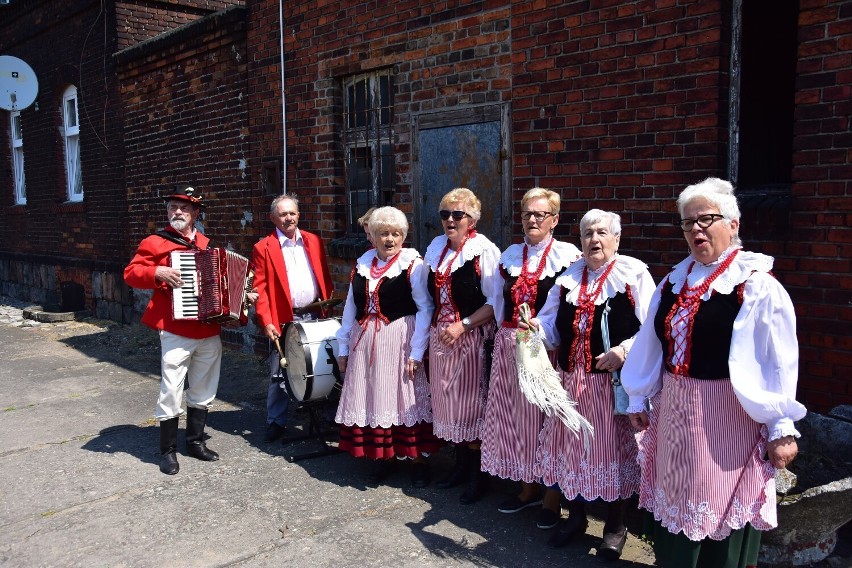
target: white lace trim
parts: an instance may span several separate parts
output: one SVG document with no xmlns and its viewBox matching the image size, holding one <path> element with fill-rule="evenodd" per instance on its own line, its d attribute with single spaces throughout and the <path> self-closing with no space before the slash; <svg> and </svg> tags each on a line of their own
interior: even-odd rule
<svg viewBox="0 0 852 568">
<path fill-rule="evenodd" d="M 715 279 L 702 299 L 709 299 L 713 290 L 721 294 L 729 294 L 733 292 L 736 286 L 748 279 L 753 272 L 770 272 L 774 263 L 774 258 L 763 254 L 744 251 L 737 246 L 732 246 L 722 253 L 717 261 L 704 265 L 699 262 L 691 255 L 674 267 L 668 277 L 674 293 L 679 293 L 687 279 L 689 286 L 695 286 L 703 282 L 730 254 L 739 249 L 737 256 L 729 267 Z M 688 275 L 689 265 L 695 261 L 692 271 Z"/>
<path fill-rule="evenodd" d="M 600 305 L 617 294 L 625 292 L 627 285 L 637 288 L 639 278 L 647 269 L 647 265 L 643 262 L 632 257 L 616 254 L 610 261 L 596 270 L 589 270 L 589 281 L 587 285 L 587 289 L 595 289 L 597 280 L 611 263 L 615 263 L 606 281 L 603 285 L 600 296 L 595 301 L 595 305 Z M 561 286 L 567 290 L 566 299 L 569 303 L 576 305 L 584 268 L 587 266 L 584 258 L 582 258 L 573 264 L 560 276 L 555 280 L 554 286 Z"/>
<path fill-rule="evenodd" d="M 572 244 L 554 239 L 553 245 L 547 257 L 547 264 L 541 275 L 540 279 L 556 276 L 581 257 L 581 252 Z M 521 274 L 523 259 L 523 250 L 525 243 L 510 245 L 501 255 L 500 262 L 510 276 L 517 277 Z M 548 242 L 553 239 L 548 239 L 536 245 L 528 245 L 528 270 L 533 273 L 538 267 L 542 255 Z"/>
<path fill-rule="evenodd" d="M 468 261 L 473 259 L 482 254 L 485 250 L 497 247 L 488 238 L 478 232 L 473 238 L 468 238 L 464 244 L 461 254 L 455 260 L 451 269 L 451 273 L 456 271 Z M 439 268 L 438 264 L 441 259 L 441 255 L 447 243 L 447 239 L 446 235 L 438 235 L 430 244 L 427 248 L 424 260 L 433 272 L 437 272 Z M 445 261 L 453 256 L 455 251 L 449 250 L 443 260 Z"/>
<path fill-rule="evenodd" d="M 398 260 L 381 276 L 385 278 L 392 278 L 397 276 L 409 268 L 413 261 L 421 257 L 417 249 L 408 248 L 404 248 L 400 251 Z M 357 261 L 357 273 L 365 278 L 369 281 L 374 280 L 370 273 L 373 258 L 377 258 L 377 253 L 375 249 L 370 249 L 361 256 Z M 379 259 L 377 266 L 380 268 L 384 266 L 386 262 Z"/>
</svg>

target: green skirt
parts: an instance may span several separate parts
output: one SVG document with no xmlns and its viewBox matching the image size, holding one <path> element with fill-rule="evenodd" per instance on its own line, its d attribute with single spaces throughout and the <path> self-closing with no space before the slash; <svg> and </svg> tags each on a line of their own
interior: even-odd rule
<svg viewBox="0 0 852 568">
<path fill-rule="evenodd" d="M 749 524 L 740 529 L 732 531 L 728 538 L 718 541 L 709 538 L 699 541 L 692 541 L 682 533 L 673 534 L 656 521 L 651 513 L 646 513 L 644 525 L 644 536 L 652 544 L 658 565 L 670 568 L 747 568 L 756 567 L 760 547 L 761 533 Z"/>
</svg>

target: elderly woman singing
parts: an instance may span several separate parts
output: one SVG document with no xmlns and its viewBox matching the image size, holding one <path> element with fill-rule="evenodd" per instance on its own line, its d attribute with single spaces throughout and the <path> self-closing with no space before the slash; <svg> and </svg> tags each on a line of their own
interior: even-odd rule
<svg viewBox="0 0 852 568">
<path fill-rule="evenodd" d="M 529 402 L 520 389 L 516 356 L 516 335 L 519 317 L 519 306 L 524 303 L 530 305 L 533 316 L 540 310 L 557 276 L 580 257 L 580 251 L 572 244 L 554 239 L 552 233 L 559 221 L 560 197 L 556 192 L 541 188 L 532 188 L 521 199 L 521 221 L 525 236 L 523 243 L 513 244 L 501 254 L 498 292 L 494 302 L 495 317 L 501 326 L 496 335 L 492 368 L 482 436 L 482 469 L 496 476 L 521 482 L 521 493 L 499 505 L 498 510 L 503 513 L 513 513 L 544 503 L 537 520 L 538 528 L 547 529 L 557 525 L 560 517 L 560 492 L 555 489 L 544 491 L 534 470 L 538 439 L 545 416 L 543 411 Z"/>
<path fill-rule="evenodd" d="M 435 435 L 456 444 L 456 464 L 451 474 L 436 485 L 441 488 L 448 488 L 467 481 L 468 485 L 460 497 L 461 504 L 472 504 L 480 499 L 487 485 L 487 476 L 481 472 L 479 443 L 487 394 L 486 345 L 494 336 L 493 302 L 500 251 L 490 240 L 475 230 L 481 211 L 481 202 L 468 188 L 456 188 L 442 197 L 439 212 L 444 230 L 427 248 L 424 262 L 429 266 L 428 286 L 436 307 L 430 334 L 429 368 Z"/>
<path fill-rule="evenodd" d="M 428 387 L 422 361 L 426 350 L 433 305 L 426 286 L 427 270 L 418 252 L 402 246 L 408 230 L 408 221 L 401 211 L 391 206 L 375 209 L 368 220 L 374 247 L 360 257 L 352 274 L 341 327 L 337 334 L 339 349 L 338 364 L 345 378 L 335 421 L 342 424 L 339 447 L 356 457 L 364 457 L 380 461 L 367 478 L 367 485 L 377 485 L 391 473 L 396 457 L 413 458 L 412 484 L 417 487 L 425 487 L 430 479 L 424 456 L 439 450 L 441 444 L 432 433 Z"/>
<path fill-rule="evenodd" d="M 624 501 L 639 491 L 640 472 L 636 459 L 638 448 L 635 434 L 626 415 L 617 415 L 612 384 L 615 372 L 622 367 L 641 324 L 645 319 L 654 284 L 645 264 L 635 258 L 617 254 L 621 232 L 620 216 L 614 213 L 592 208 L 580 221 L 580 235 L 583 257 L 557 278 L 537 319 L 543 329 L 546 342 L 560 347 L 558 359 L 563 388 L 577 404 L 577 410 L 594 426 L 594 437 L 588 451 L 555 415 L 546 418 L 539 440 L 536 468 L 545 484 L 557 484 L 568 500 L 569 518 L 561 523 L 548 542 L 549 547 L 562 547 L 587 529 L 587 520 L 584 502 L 599 499 L 608 503 L 608 513 L 597 555 L 610 559 L 620 558 L 627 536 L 624 520 Z"/>
<path fill-rule="evenodd" d="M 798 360 L 794 308 L 787 293 L 771 274 L 773 258 L 743 250 L 739 239 L 740 213 L 731 183 L 711 177 L 682 191 L 678 199 L 679 223 L 691 253 L 658 286 L 621 378 L 630 399 L 630 418 L 635 427 L 646 430 L 640 440 L 641 485 L 640 506 L 653 514 L 654 526 L 650 535 L 658 561 L 665 566 L 731 568 L 757 565 L 760 532 L 777 526 L 774 469 L 786 467 L 797 454 L 795 421 L 803 418 L 807 410 L 795 400 Z M 651 399 L 650 413 L 644 404 Z"/>
</svg>

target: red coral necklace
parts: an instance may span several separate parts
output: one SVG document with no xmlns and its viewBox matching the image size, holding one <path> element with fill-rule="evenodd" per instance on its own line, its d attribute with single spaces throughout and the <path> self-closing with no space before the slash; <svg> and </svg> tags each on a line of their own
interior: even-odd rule
<svg viewBox="0 0 852 568">
<path fill-rule="evenodd" d="M 674 366 L 674 375 L 687 375 L 689 371 L 691 340 L 695 316 L 700 306 L 702 298 L 707 292 L 714 281 L 729 268 L 740 249 L 736 249 L 699 285 L 691 287 L 687 285 L 689 276 L 696 262 L 690 263 L 682 288 L 665 319 L 665 333 L 669 347 L 669 351 L 673 363 L 677 353 L 676 346 L 681 345 L 684 349 L 683 363 Z M 677 343 L 673 335 L 673 319 L 680 310 L 686 310 L 675 323 L 686 322 L 687 328 L 685 336 Z"/>
<path fill-rule="evenodd" d="M 530 274 L 528 270 L 528 245 L 524 244 L 522 260 L 522 267 L 521 272 L 511 291 L 514 306 L 513 313 L 513 321 L 518 322 L 520 304 L 527 302 L 530 307 L 532 315 L 535 316 L 535 303 L 538 291 L 538 282 L 543 272 L 546 265 L 548 256 L 555 239 L 551 238 L 543 252 L 537 268 L 535 272 Z"/>
<path fill-rule="evenodd" d="M 590 294 L 588 290 L 588 265 L 584 266 L 580 289 L 577 300 L 577 305 L 573 325 L 574 337 L 571 348 L 571 353 L 577 353 L 581 340 L 585 358 L 585 370 L 590 373 L 592 359 L 590 342 L 591 330 L 593 326 L 595 303 L 601 294 L 603 286 L 606 282 L 617 261 L 615 258 L 607 267 L 598 279 L 596 288 Z M 585 315 L 586 323 L 585 330 L 581 332 L 580 325 Z M 571 357 L 570 370 L 573 370 L 575 357 Z"/>
<path fill-rule="evenodd" d="M 370 270 L 370 275 L 373 279 L 377 280 L 383 277 L 386 272 L 396 263 L 402 250 L 401 250 L 391 257 L 382 268 L 378 268 L 378 254 L 373 258 Z"/>
</svg>

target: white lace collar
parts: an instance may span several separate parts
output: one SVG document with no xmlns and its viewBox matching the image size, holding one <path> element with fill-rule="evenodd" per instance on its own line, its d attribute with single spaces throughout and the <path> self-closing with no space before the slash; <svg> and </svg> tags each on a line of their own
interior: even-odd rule
<svg viewBox="0 0 852 568">
<path fill-rule="evenodd" d="M 394 278 L 409 268 L 413 261 L 421 257 L 417 249 L 409 248 L 403 248 L 400 252 L 397 261 L 381 276 L 385 278 Z M 370 275 L 373 258 L 378 258 L 376 250 L 374 248 L 365 252 L 357 261 L 357 270 L 358 274 L 370 280 L 376 280 Z M 380 268 L 385 266 L 386 262 L 379 259 L 377 265 Z"/>
<path fill-rule="evenodd" d="M 528 262 L 531 267 L 537 267 L 541 257 L 548 243 L 553 239 L 553 244 L 547 258 L 547 263 L 540 278 L 552 277 L 559 274 L 581 256 L 581 252 L 572 244 L 557 240 L 550 238 L 535 245 L 528 245 Z M 501 254 L 500 263 L 511 277 L 516 277 L 521 274 L 523 261 L 523 250 L 526 243 L 518 243 L 510 246 Z"/>
<path fill-rule="evenodd" d="M 589 269 L 588 276 L 587 289 L 597 289 L 597 280 L 610 264 L 614 264 L 601 290 L 601 294 L 595 299 L 595 305 L 600 305 L 617 294 L 625 292 L 628 285 L 637 287 L 639 276 L 648 268 L 645 263 L 632 257 L 616 254 L 609 262 L 595 270 Z M 576 305 L 584 270 L 587 266 L 584 258 L 580 258 L 577 262 L 573 263 L 566 271 L 555 280 L 555 286 L 561 286 L 567 290 L 566 299 L 569 303 Z"/>
<path fill-rule="evenodd" d="M 688 277 L 688 286 L 694 286 L 700 284 L 718 268 L 719 264 L 723 262 L 735 251 L 739 251 L 736 257 L 728 268 L 713 281 L 707 291 L 701 298 L 705 300 L 709 299 L 712 291 L 722 294 L 729 294 L 733 292 L 736 286 L 748 279 L 753 272 L 770 272 L 774 263 L 774 258 L 765 254 L 744 251 L 738 246 L 732 246 L 725 250 L 716 261 L 705 265 L 696 260 L 692 254 L 675 266 L 668 277 L 673 293 L 679 293 Z M 688 270 L 692 264 L 692 271 Z"/>
<path fill-rule="evenodd" d="M 486 250 L 496 246 L 484 235 L 478 233 L 473 237 L 467 239 L 464 244 L 461 253 L 455 260 L 450 271 L 454 272 L 468 261 L 473 259 L 481 255 Z M 427 265 L 431 268 L 433 272 L 437 272 L 439 268 L 438 264 L 442 261 L 441 257 L 448 240 L 447 235 L 439 235 L 431 242 L 427 248 L 424 260 Z M 456 251 L 448 250 L 443 259 L 452 258 Z"/>
</svg>

